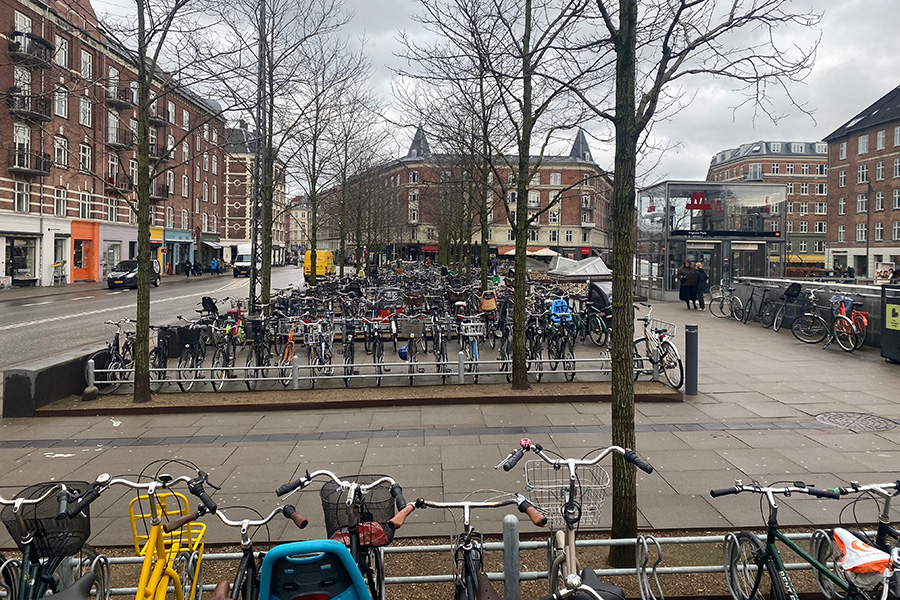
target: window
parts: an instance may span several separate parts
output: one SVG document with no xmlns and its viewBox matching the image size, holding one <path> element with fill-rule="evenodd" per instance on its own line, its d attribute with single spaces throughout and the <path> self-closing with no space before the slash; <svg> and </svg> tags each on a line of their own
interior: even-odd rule
<svg viewBox="0 0 900 600">
<path fill-rule="evenodd" d="M 185 131 L 189 129 L 190 118 L 190 114 L 188 110 L 184 108 L 182 115 L 182 127 Z"/>
<path fill-rule="evenodd" d="M 893 221 L 892 226 L 892 240 L 900 240 L 900 221 Z"/>
<path fill-rule="evenodd" d="M 194 136 L 195 140 L 195 148 L 198 153 L 201 149 L 201 139 L 199 134 L 195 134 Z"/>
<path fill-rule="evenodd" d="M 410 204 L 417 204 L 418 202 L 418 191 L 416 190 L 410 190 L 408 199 Z"/>
<path fill-rule="evenodd" d="M 174 228 L 174 211 L 173 207 L 169 206 L 170 207 L 166 207 L 166 213 L 165 227 L 170 228 Z"/>
<path fill-rule="evenodd" d="M 68 69 L 69 59 L 68 55 L 69 51 L 69 44 L 68 39 L 58 35 L 55 35 L 55 45 L 56 47 L 54 57 L 54 61 L 56 65 L 64 69 Z"/>
<path fill-rule="evenodd" d="M 217 204 L 217 185 L 213 183 L 212 188 L 212 202 L 213 204 Z"/>
<path fill-rule="evenodd" d="M 582 243 L 589 243 L 590 237 L 590 235 L 588 231 L 583 231 L 582 234 Z"/>
<path fill-rule="evenodd" d="M 845 227 L 844 225 L 840 225 L 838 226 L 837 237 L 837 241 L 840 242 L 845 242 Z"/>
<path fill-rule="evenodd" d="M 808 203 L 804 202 L 800 204 L 800 216 L 808 214 Z"/>
<path fill-rule="evenodd" d="M 884 224 L 881 222 L 876 222 L 874 228 L 874 237 L 875 241 L 883 241 L 884 237 Z"/>
<path fill-rule="evenodd" d="M 549 241 L 552 243 L 557 243 L 558 241 L 558 231 L 554 229 L 549 231 Z"/>
<path fill-rule="evenodd" d="M 218 142 L 218 130 L 214 128 L 212 130 L 212 142 L 215 144 L 219 143 Z M 215 219 L 215 215 L 213 218 Z"/>
<path fill-rule="evenodd" d="M 776 220 L 772 220 L 771 222 L 770 220 L 770 231 L 775 232 L 779 231 L 778 223 Z"/>
<path fill-rule="evenodd" d="M 880 181 L 884 179 L 884 161 L 879 161 L 876 163 L 875 176 L 875 180 Z"/>
<path fill-rule="evenodd" d="M 54 188 L 54 214 L 57 216 L 65 217 L 67 213 L 67 190 L 64 188 Z"/>
<path fill-rule="evenodd" d="M 858 154 L 860 155 L 864 154 L 868 152 L 868 134 L 864 135 L 858 136 Z"/>
<path fill-rule="evenodd" d="M 549 224 L 560 224 L 560 210 L 550 210 L 549 213 Z"/>
<path fill-rule="evenodd" d="M 198 183 L 200 180 L 200 167 L 198 164 L 195 168 L 195 179 Z"/>
<path fill-rule="evenodd" d="M 823 253 L 825 250 L 825 242 L 822 240 L 816 240 L 814 244 L 816 253 Z"/>
<path fill-rule="evenodd" d="M 786 229 L 787 233 L 792 233 L 793 231 L 793 221 L 787 221 L 786 224 Z"/>
<path fill-rule="evenodd" d="M 416 223 L 418 220 L 418 209 L 414 207 L 409 207 L 409 222 L 412 223 Z"/>
<path fill-rule="evenodd" d="M 200 204 L 201 200 L 198 196 L 195 200 L 194 209 L 195 214 L 199 214 L 200 212 Z"/>
<path fill-rule="evenodd" d="M 539 238 L 539 231 L 536 229 L 529 229 L 528 232 L 528 241 L 530 241 L 537 242 Z"/>
<path fill-rule="evenodd" d="M 800 240 L 799 243 L 799 253 L 805 253 L 807 252 L 808 244 L 806 240 Z"/>
<path fill-rule="evenodd" d="M 90 219 L 91 198 L 90 193 L 86 192 L 79 192 L 79 219 Z"/>
<path fill-rule="evenodd" d="M 827 215 L 827 202 L 817 202 L 815 205 L 815 215 Z"/>
<path fill-rule="evenodd" d="M 893 199 L 892 210 L 900 210 L 900 189 L 894 189 L 893 192 Z"/>
<path fill-rule="evenodd" d="M 900 126 L 896 126 L 894 129 L 894 146 L 900 146 Z"/>
<path fill-rule="evenodd" d="M 801 195 L 808 195 L 809 193 L 809 184 L 807 183 L 802 183 L 801 186 Z"/>
<path fill-rule="evenodd" d="M 786 214 L 793 214 L 793 203 L 791 202 L 787 202 L 786 205 Z"/>
<path fill-rule="evenodd" d="M 774 174 L 779 174 L 779 170 L 780 166 L 778 163 L 773 163 L 771 166 L 771 173 Z"/>
<path fill-rule="evenodd" d="M 540 192 L 535 190 L 530 190 L 528 193 L 528 198 L 527 205 L 530 207 L 540 207 L 541 205 Z"/>
<path fill-rule="evenodd" d="M 858 223 L 856 226 L 856 241 L 866 241 L 867 237 L 867 223 Z"/>
<path fill-rule="evenodd" d="M 856 213 L 863 213 L 867 211 L 868 203 L 867 194 L 858 194 L 857 199 L 857 204 Z"/>
<path fill-rule="evenodd" d="M 827 144 L 825 143 L 820 142 L 815 144 L 815 152 L 821 154 L 825 154 L 827 151 Z"/>
<path fill-rule="evenodd" d="M 790 175 L 794 174 L 794 164 L 792 163 L 787 163 L 785 166 L 785 170 L 786 174 L 790 174 Z"/>
<path fill-rule="evenodd" d="M 877 211 L 884 211 L 884 193 L 880 191 L 875 193 L 875 197 L 874 210 Z"/>
<path fill-rule="evenodd" d="M 510 191 L 509 193 L 509 197 L 508 202 L 511 204 L 515 204 L 517 201 L 517 192 L 515 191 Z"/>
<path fill-rule="evenodd" d="M 86 144 L 80 144 L 79 151 L 79 169 L 83 172 L 92 172 L 92 147 Z"/>
<path fill-rule="evenodd" d="M 802 233 L 808 233 L 808 222 L 806 221 L 800 221 L 799 224 L 799 232 Z"/>
<path fill-rule="evenodd" d="M 117 221 L 118 213 L 118 200 L 112 196 L 107 199 L 107 220 L 111 222 Z"/>
<path fill-rule="evenodd" d="M 839 173 L 838 179 L 839 187 L 845 187 L 846 185 L 846 171 L 842 169 Z"/>
<path fill-rule="evenodd" d="M 202 196 L 203 202 L 208 202 L 209 198 L 209 183 L 204 181 L 202 187 Z"/>
<path fill-rule="evenodd" d="M 791 143 L 791 151 L 794 153 L 799 153 L 803 152 L 804 148 L 804 144 L 802 143 Z"/>
<path fill-rule="evenodd" d="M 838 215 L 844 215 L 846 211 L 846 202 L 845 198 L 839 198 L 838 203 Z"/>
<path fill-rule="evenodd" d="M 79 97 L 79 122 L 81 126 L 92 127 L 92 111 L 91 100 L 86 96 Z"/>
<path fill-rule="evenodd" d="M 896 178 L 900 177 L 900 158 L 895 158 L 893 162 L 893 177 Z"/>
<path fill-rule="evenodd" d="M 176 109 L 174 101 L 167 101 L 167 121 L 172 124 L 176 124 Z"/>
<path fill-rule="evenodd" d="M 885 130 L 881 130 L 876 133 L 876 150 L 883 150 L 885 147 L 885 142 L 886 132 Z"/>
<path fill-rule="evenodd" d="M 581 217 L 581 223 L 586 224 L 591 222 L 589 213 L 586 212 L 582 212 Z"/>
<path fill-rule="evenodd" d="M 173 158 L 175 150 L 175 140 L 174 135 L 167 135 L 167 143 L 166 147 L 168 156 L 170 159 Z"/>
<path fill-rule="evenodd" d="M 418 183 L 419 179 L 418 178 L 418 172 L 416 171 L 411 171 L 409 174 L 409 183 Z"/>
<path fill-rule="evenodd" d="M 181 214 L 181 230 L 185 230 L 189 229 L 189 213 L 187 209 L 182 209 Z"/>
<path fill-rule="evenodd" d="M 30 209 L 30 183 L 22 181 L 15 181 L 14 200 L 14 210 L 17 212 L 27 213 Z"/>
<path fill-rule="evenodd" d="M 858 172 L 857 183 L 864 183 L 868 182 L 868 169 L 867 165 L 858 165 Z"/>
<path fill-rule="evenodd" d="M 787 186 L 787 194 L 791 195 L 794 194 L 794 183 L 790 182 L 786 184 Z"/>
<path fill-rule="evenodd" d="M 801 164 L 801 174 L 804 175 L 808 175 L 809 173 L 809 165 L 807 164 Z"/>
<path fill-rule="evenodd" d="M 204 123 L 203 126 L 203 138 L 205 141 L 209 141 L 209 129 L 210 131 L 209 123 Z"/>
<path fill-rule="evenodd" d="M 54 111 L 55 115 L 65 118 L 68 118 L 68 90 L 63 86 L 58 86 L 54 91 Z"/>
<path fill-rule="evenodd" d="M 189 160 L 189 144 L 186 142 L 182 142 L 182 162 L 186 164 Z"/>
<path fill-rule="evenodd" d="M 550 185 L 557 186 L 561 185 L 561 173 L 556 172 L 558 173 L 551 173 L 550 176 Z"/>
<path fill-rule="evenodd" d="M 202 231 L 205 232 L 209 231 L 208 227 L 209 225 L 209 221 L 207 213 L 203 213 L 202 216 Z"/>
<path fill-rule="evenodd" d="M 781 143 L 779 142 L 773 142 L 770 147 L 772 152 L 781 152 Z"/>
<path fill-rule="evenodd" d="M 582 181 L 582 185 L 590 185 L 590 174 L 588 173 L 583 173 Z"/>
<path fill-rule="evenodd" d="M 823 221 L 817 221 L 814 225 L 814 229 L 815 233 L 826 233 L 827 231 L 827 222 Z"/>
<path fill-rule="evenodd" d="M 847 143 L 845 142 L 841 142 L 839 146 L 839 159 L 846 159 L 847 153 Z"/>
<path fill-rule="evenodd" d="M 211 161 L 212 159 L 212 171 L 213 175 L 217 175 L 218 170 L 217 165 L 217 156 L 213 155 Z"/>
<path fill-rule="evenodd" d="M 818 175 L 822 176 L 827 175 L 827 165 L 823 164 L 820 164 L 816 165 L 816 175 Z"/>
<path fill-rule="evenodd" d="M 186 175 L 182 175 L 181 192 L 182 197 L 188 197 L 189 177 Z"/>
<path fill-rule="evenodd" d="M 175 187 L 175 175 L 173 171 L 166 171 L 166 179 L 167 193 L 174 193 Z"/>
<path fill-rule="evenodd" d="M 565 240 L 567 243 L 571 243 L 573 241 L 572 230 L 566 230 L 565 235 Z"/>
<path fill-rule="evenodd" d="M 130 160 L 129 165 L 129 175 L 132 183 L 135 185 L 137 184 L 138 176 L 138 161 L 134 160 Z"/>
<path fill-rule="evenodd" d="M 514 230 L 510 229 L 508 230 L 507 231 L 507 240 L 510 241 L 514 241 L 515 237 Z"/>
<path fill-rule="evenodd" d="M 539 172 L 535 172 L 537 173 L 534 173 L 529 184 L 529 186 L 539 186 L 541 183 L 541 176 Z"/>
<path fill-rule="evenodd" d="M 206 172 L 210 171 L 209 170 L 209 156 L 207 152 L 203 152 L 203 170 Z"/>
<path fill-rule="evenodd" d="M 825 183 L 818 183 L 816 184 L 815 185 L 815 191 L 816 195 L 827 195 L 827 184 Z"/>
<path fill-rule="evenodd" d="M 213 233 L 217 233 L 217 216 L 215 215 L 211 215 L 211 227 L 210 231 Z"/>
<path fill-rule="evenodd" d="M 82 78 L 88 80 L 92 79 L 92 55 L 88 52 L 84 50 L 81 50 L 81 69 L 80 73 Z"/>
<path fill-rule="evenodd" d="M 55 136 L 54 139 L 54 165 L 60 167 L 67 168 L 68 154 L 68 141 L 65 137 Z"/>
</svg>

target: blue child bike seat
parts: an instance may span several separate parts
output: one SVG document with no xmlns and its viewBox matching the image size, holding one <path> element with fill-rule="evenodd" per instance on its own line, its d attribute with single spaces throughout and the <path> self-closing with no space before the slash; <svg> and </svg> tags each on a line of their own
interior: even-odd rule
<svg viewBox="0 0 900 600">
<path fill-rule="evenodd" d="M 348 549 L 342 543 L 332 540 L 310 540 L 283 544 L 275 547 L 265 555 L 260 572 L 260 591 L 259 600 L 318 600 L 324 598 L 336 600 L 369 600 L 370 596 L 362 576 Z"/>
</svg>

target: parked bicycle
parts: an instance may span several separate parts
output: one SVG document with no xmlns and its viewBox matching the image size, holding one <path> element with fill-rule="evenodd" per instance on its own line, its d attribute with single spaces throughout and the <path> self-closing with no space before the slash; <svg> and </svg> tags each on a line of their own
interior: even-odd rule
<svg viewBox="0 0 900 600">
<path fill-rule="evenodd" d="M 710 289 L 711 297 L 709 304 L 709 310 L 712 315 L 718 318 L 725 318 L 734 316 L 734 305 L 741 300 L 733 293 L 737 290 L 724 280 L 721 280 L 720 285 L 714 286 Z"/>
<path fill-rule="evenodd" d="M 670 386 L 677 390 L 681 387 L 684 377 L 684 370 L 682 360 L 678 351 L 672 340 L 677 330 L 676 325 L 659 319 L 651 318 L 653 307 L 646 303 L 637 303 L 641 306 L 647 308 L 647 313 L 642 317 L 637 318 L 643 325 L 643 337 L 636 339 L 633 344 L 633 349 L 635 360 L 635 379 L 642 375 L 648 375 L 652 373 L 652 369 L 648 368 L 647 364 L 659 366 Z"/>
<path fill-rule="evenodd" d="M 836 291 L 830 300 L 836 316 L 843 316 L 849 318 L 855 327 L 857 332 L 855 349 L 859 349 L 864 345 L 867 334 L 868 326 L 868 312 L 860 311 L 864 303 L 858 301 L 854 301 L 852 297 Z"/>
<path fill-rule="evenodd" d="M 810 310 L 796 318 L 791 326 L 791 331 L 796 338 L 804 343 L 813 344 L 825 342 L 825 349 L 833 342 L 847 352 L 852 352 L 857 349 L 859 342 L 859 334 L 855 326 L 848 317 L 837 314 L 835 306 L 821 309 L 813 304 L 810 304 Z M 827 311 L 831 322 L 826 321 L 821 313 Z"/>
<path fill-rule="evenodd" d="M 752 318 L 758 321 L 764 328 L 768 328 L 772 324 L 775 314 L 772 303 L 767 303 L 766 297 L 771 290 L 768 288 L 762 288 L 759 286 L 751 286 L 751 292 L 746 305 L 735 295 L 732 300 L 732 316 L 737 320 L 745 324 Z M 761 292 L 761 297 L 757 300 L 757 292 Z"/>
<path fill-rule="evenodd" d="M 485 336 L 485 327 L 484 322 L 475 317 L 460 320 L 460 332 L 461 348 L 465 357 L 465 370 L 473 375 L 473 379 L 474 383 L 478 383 L 479 377 L 479 345 Z"/>
<path fill-rule="evenodd" d="M 248 390 L 256 390 L 259 379 L 269 377 L 272 355 L 270 351 L 269 332 L 265 317 L 259 317 L 254 319 L 248 319 L 252 336 L 252 342 L 249 348 L 244 371 L 244 382 Z"/>
<path fill-rule="evenodd" d="M 134 366 L 134 356 L 135 330 L 124 330 L 124 326 L 136 324 L 135 320 L 128 318 L 124 318 L 117 321 L 106 320 L 105 324 L 115 326 L 116 330 L 111 341 L 107 344 L 106 348 L 89 355 L 88 360 L 94 360 L 94 384 L 98 389 L 99 393 L 104 394 L 112 393 L 118 390 L 120 386 L 131 378 Z M 85 381 L 88 381 L 87 362 L 85 362 Z"/>
<path fill-rule="evenodd" d="M 165 384 L 168 377 L 169 347 L 170 336 L 174 333 L 175 327 L 170 325 L 158 326 L 150 325 L 150 329 L 156 332 L 157 338 L 157 343 L 150 351 L 151 392 L 156 393 L 160 392 Z"/>
<path fill-rule="evenodd" d="M 211 338 L 209 332 L 211 318 L 207 316 L 197 320 L 190 320 L 180 315 L 176 317 L 187 325 L 179 329 L 179 339 L 183 346 L 177 365 L 178 385 L 182 392 L 188 392 L 193 388 L 195 381 L 205 377 L 203 366 L 206 355 L 206 347 L 211 344 Z"/>
</svg>

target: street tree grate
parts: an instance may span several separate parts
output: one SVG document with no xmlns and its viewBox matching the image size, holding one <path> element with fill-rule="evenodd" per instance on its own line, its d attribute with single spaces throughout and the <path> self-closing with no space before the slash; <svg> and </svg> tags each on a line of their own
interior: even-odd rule
<svg viewBox="0 0 900 600">
<path fill-rule="evenodd" d="M 854 432 L 868 432 L 887 431 L 892 429 L 898 425 L 895 421 L 875 415 L 863 413 L 843 412 L 829 412 L 820 414 L 815 417 L 818 422 L 840 428 L 847 429 Z"/>
</svg>

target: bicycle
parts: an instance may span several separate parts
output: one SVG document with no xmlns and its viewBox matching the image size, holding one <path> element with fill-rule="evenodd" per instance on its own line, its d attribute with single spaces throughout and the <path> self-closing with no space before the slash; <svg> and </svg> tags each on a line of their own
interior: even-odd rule
<svg viewBox="0 0 900 600">
<path fill-rule="evenodd" d="M 40 483 L 27 487 L 10 500 L 0 497 L 0 517 L 21 553 L 21 560 L 7 559 L 0 553 L 0 587 L 5 588 L 7 599 L 24 600 L 36 600 L 48 594 L 73 593 L 72 598 L 87 599 L 95 587 L 95 598 L 102 600 L 109 596 L 109 560 L 85 542 L 90 537 L 90 516 L 87 512 L 69 517 L 66 512 L 70 498 L 79 494 L 88 486 L 87 482 L 63 481 Z"/>
<path fill-rule="evenodd" d="M 169 346 L 169 340 L 173 326 L 168 325 L 162 326 L 158 326 L 150 325 L 150 329 L 157 332 L 157 344 L 150 352 L 151 390 L 154 394 L 160 392 L 163 387 L 168 376 Z"/>
<path fill-rule="evenodd" d="M 448 362 L 447 345 L 446 341 L 450 329 L 443 315 L 436 313 L 432 315 L 431 323 L 432 339 L 432 350 L 437 371 L 441 377 L 442 384 L 446 383 L 446 379 L 450 370 Z"/>
<path fill-rule="evenodd" d="M 237 324 L 232 318 L 226 318 L 223 328 L 219 328 L 214 325 L 209 325 L 213 332 L 223 334 L 217 342 L 211 365 L 211 378 L 210 382 L 214 390 L 218 391 L 222 389 L 226 380 L 234 378 L 234 370 L 238 348 L 237 333 Z"/>
<path fill-rule="evenodd" d="M 253 337 L 246 361 L 244 375 L 244 382 L 248 390 L 256 390 L 259 379 L 267 376 L 271 362 L 270 345 L 268 339 L 268 329 L 263 316 L 255 319 L 249 319 L 250 327 Z"/>
<path fill-rule="evenodd" d="M 745 325 L 751 316 L 755 319 L 759 321 L 764 328 L 768 328 L 774 320 L 774 312 L 771 304 L 767 304 L 766 297 L 770 290 L 769 288 L 762 288 L 762 297 L 757 303 L 755 297 L 758 286 L 751 286 L 751 293 L 745 306 L 736 295 L 732 307 L 732 316 Z M 756 308 L 755 315 L 753 309 Z"/>
<path fill-rule="evenodd" d="M 402 315 L 397 317 L 407 323 L 406 327 L 409 328 L 408 341 L 407 345 L 399 348 L 398 353 L 399 358 L 407 362 L 408 366 L 409 382 L 411 386 L 414 384 L 414 374 L 425 371 L 417 366 L 417 358 L 420 345 L 421 351 L 426 353 L 426 346 L 423 321 L 424 314 L 418 315 Z"/>
<path fill-rule="evenodd" d="M 548 362 L 551 369 L 555 371 L 560 361 L 562 361 L 565 379 L 570 382 L 574 380 L 575 372 L 574 342 L 576 334 L 572 314 L 565 299 L 555 299 L 551 304 L 546 330 L 546 336 L 548 356 Z"/>
<path fill-rule="evenodd" d="M 179 329 L 179 340 L 183 345 L 183 349 L 177 364 L 178 374 L 177 383 L 181 391 L 186 392 L 191 390 L 196 380 L 203 377 L 202 370 L 206 354 L 206 347 L 210 342 L 209 331 L 209 317 L 203 317 L 197 320 L 190 320 L 178 314 L 177 319 L 184 321 L 188 325 Z"/>
<path fill-rule="evenodd" d="M 151 481 L 144 483 L 139 480 L 147 477 L 143 470 L 136 481 L 123 478 L 112 478 L 108 473 L 101 474 L 74 502 L 70 502 L 66 512 L 71 517 L 81 514 L 104 492 L 114 486 L 123 486 L 143 493 L 129 502 L 129 512 L 135 552 L 143 559 L 135 600 L 148 600 L 165 597 L 170 582 L 174 588 L 176 600 L 199 600 L 202 586 L 202 559 L 206 526 L 202 523 L 186 523 L 181 520 L 188 514 L 187 499 L 182 494 L 169 491 L 179 483 L 186 483 L 189 492 L 201 501 L 206 511 L 214 513 L 218 507 L 205 490 L 204 484 L 209 484 L 207 474 L 189 462 L 165 460 Z M 182 476 L 174 477 L 161 473 L 161 469 L 170 464 L 185 466 L 196 471 L 195 477 Z M 163 518 L 175 517 L 176 521 L 163 523 Z M 144 513 L 143 502 L 148 502 L 149 508 Z M 144 531 L 139 533 L 138 523 L 142 523 Z"/>
<path fill-rule="evenodd" d="M 772 308 L 774 315 L 772 322 L 772 328 L 776 333 L 780 330 L 786 313 L 790 312 L 790 318 L 793 320 L 796 316 L 805 312 L 810 297 L 809 293 L 801 303 L 799 313 L 795 313 L 793 309 L 797 299 L 802 291 L 802 287 L 799 283 L 795 282 L 787 287 L 779 299 L 780 306 L 771 300 L 766 301 L 772 303 Z M 814 299 L 814 292 L 811 297 Z"/>
<path fill-rule="evenodd" d="M 581 337 L 581 342 L 584 344 L 586 339 L 590 339 L 593 344 L 601 347 L 607 345 L 609 338 L 609 328 L 605 316 L 605 311 L 599 309 L 590 302 L 587 296 L 583 296 L 579 298 L 581 305 L 581 310 L 572 313 L 576 335 Z"/>
<path fill-rule="evenodd" d="M 863 307 L 863 302 L 854 301 L 852 297 L 836 292 L 831 299 L 831 303 L 835 311 L 835 315 L 842 316 L 849 318 L 857 330 L 857 336 L 855 342 L 855 349 L 861 348 L 864 344 L 867 335 L 868 319 L 868 312 L 863 312 L 856 309 Z"/>
<path fill-rule="evenodd" d="M 800 492 L 818 498 L 841 498 L 838 491 L 812 488 L 800 481 L 786 487 L 766 487 L 755 481 L 750 485 L 744 485 L 741 480 L 736 480 L 734 487 L 709 491 L 712 497 L 750 492 L 762 495 L 769 505 L 765 542 L 750 531 L 731 533 L 726 536 L 723 553 L 726 578 L 732 597 L 736 600 L 747 600 L 764 597 L 780 600 L 786 598 L 794 600 L 798 597 L 775 541 L 780 541 L 812 567 L 816 578 L 824 577 L 851 600 L 867 600 L 871 597 L 853 581 L 843 579 L 836 575 L 824 564 L 802 549 L 780 531 L 777 519 L 778 509 L 775 495 L 789 496 Z M 892 574 L 891 569 L 884 569 L 881 599 L 887 598 L 888 581 Z M 900 549 L 894 548 L 891 555 L 884 554 L 888 561 L 900 560 Z"/>
<path fill-rule="evenodd" d="M 670 386 L 677 390 L 681 387 L 684 377 L 683 363 L 677 348 L 672 341 L 676 333 L 676 325 L 659 319 L 651 318 L 653 307 L 648 303 L 638 303 L 649 310 L 643 317 L 636 318 L 643 324 L 643 337 L 636 339 L 633 344 L 633 353 L 635 360 L 635 381 L 641 375 L 646 375 L 652 372 L 645 366 L 646 361 L 661 368 Z"/>
<path fill-rule="evenodd" d="M 307 355 L 307 363 L 310 367 L 310 373 L 319 376 L 330 376 L 334 374 L 333 345 L 334 332 L 331 322 L 327 319 L 321 319 L 307 325 L 306 335 Z M 315 386 L 314 378 L 311 383 Z"/>
<path fill-rule="evenodd" d="M 460 321 L 460 328 L 461 348 L 465 357 L 465 371 L 473 374 L 474 383 L 478 383 L 479 375 L 478 371 L 479 351 L 479 341 L 485 337 L 485 323 L 476 317 L 470 317 Z"/>
<path fill-rule="evenodd" d="M 349 388 L 352 375 L 357 374 L 355 367 L 355 351 L 356 321 L 351 317 L 345 317 L 343 322 L 342 341 L 343 348 L 342 348 L 344 367 L 344 379 L 345 387 Z"/>
<path fill-rule="evenodd" d="M 610 484 L 609 474 L 597 464 L 607 456 L 614 453 L 622 455 L 625 460 L 650 475 L 654 468 L 631 449 L 614 446 L 592 450 L 579 459 L 562 457 L 552 458 L 542 446 L 526 438 L 520 441 L 520 445 L 495 467 L 510 471 L 528 451 L 539 457 L 526 462 L 526 489 L 535 505 L 547 516 L 549 526 L 554 529 L 555 553 L 549 573 L 549 591 L 557 599 L 557 590 L 565 589 L 564 598 L 583 589 L 591 598 L 612 597 L 625 598 L 621 588 L 601 582 L 590 567 L 581 568 L 577 557 L 576 544 L 576 532 L 581 524 L 599 526 L 606 490 Z M 576 470 L 580 468 L 588 468 L 580 476 Z M 600 451 L 593 459 L 586 457 Z"/>
<path fill-rule="evenodd" d="M 451 549 L 456 566 L 456 571 L 454 575 L 455 595 L 456 600 L 497 599 L 503 597 L 497 593 L 483 569 L 483 536 L 471 523 L 471 509 L 494 508 L 516 505 L 520 512 L 528 515 L 534 525 L 542 527 L 547 523 L 547 518 L 530 502 L 520 494 L 505 494 L 506 498 L 498 500 L 478 501 L 437 502 L 418 498 L 414 504 L 416 509 L 432 508 L 455 509 L 463 509 L 463 527 Z"/>
<path fill-rule="evenodd" d="M 791 326 L 792 333 L 799 341 L 810 344 L 825 342 L 824 348 L 829 347 L 833 341 L 846 352 L 853 352 L 858 348 L 858 332 L 852 322 L 848 317 L 836 314 L 834 306 L 828 312 L 831 317 L 830 324 L 822 317 L 817 306 L 813 305 L 811 310 L 796 318 Z"/>
<path fill-rule="evenodd" d="M 734 307 L 737 303 L 742 305 L 740 300 L 734 293 L 736 289 L 727 284 L 725 280 L 722 280 L 719 286 L 714 286 L 710 289 L 711 297 L 709 304 L 709 311 L 714 317 L 721 318 L 726 318 L 734 315 Z"/>
<path fill-rule="evenodd" d="M 104 394 L 114 393 L 124 383 L 129 379 L 134 367 L 134 353 L 135 331 L 123 331 L 123 325 L 128 324 L 136 324 L 135 320 L 128 318 L 124 318 L 117 321 L 106 320 L 104 324 L 116 326 L 112 341 L 108 343 L 106 348 L 93 353 L 87 358 L 94 361 L 94 384 L 98 389 L 99 393 Z M 85 381 L 88 380 L 88 366 L 85 362 Z M 124 340 L 121 339 L 124 332 Z"/>
<path fill-rule="evenodd" d="M 537 382 L 541 381 L 543 374 L 543 348 L 541 330 L 540 315 L 534 314 L 529 314 L 526 323 L 526 367 L 528 372 L 534 374 Z"/>
<path fill-rule="evenodd" d="M 320 491 L 326 530 L 328 539 L 339 542 L 348 549 L 369 590 L 372 600 L 384 600 L 384 573 L 383 556 L 379 548 L 390 543 L 393 539 L 395 530 L 402 526 L 408 516 L 414 509 L 414 505 L 405 503 L 401 486 L 388 476 L 370 475 L 358 475 L 342 478 L 327 470 L 317 470 L 289 483 L 279 486 L 275 493 L 280 497 L 305 488 L 319 477 L 327 479 Z"/>
</svg>

